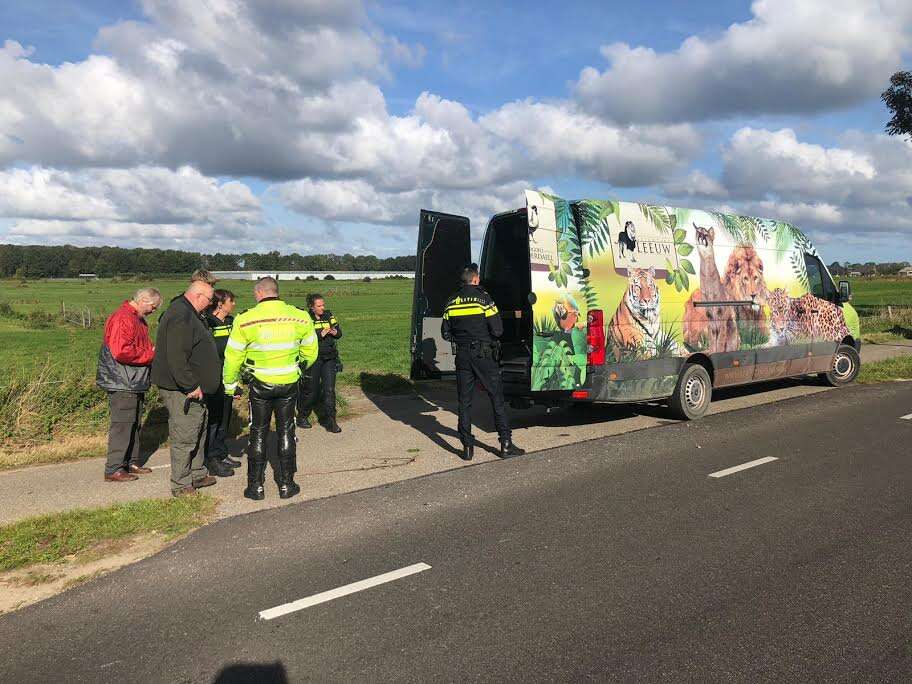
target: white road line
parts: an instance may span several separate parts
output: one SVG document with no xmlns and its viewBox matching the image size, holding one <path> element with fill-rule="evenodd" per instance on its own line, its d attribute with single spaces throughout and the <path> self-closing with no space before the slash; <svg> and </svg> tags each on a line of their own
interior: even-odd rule
<svg viewBox="0 0 912 684">
<path fill-rule="evenodd" d="M 912 414 L 906 414 L 908 415 L 901 416 L 900 419 L 905 420 L 912 420 Z"/>
<path fill-rule="evenodd" d="M 259 612 L 259 618 L 263 620 L 269 620 L 322 603 L 402 578 L 430 569 L 430 565 L 423 562 L 346 585 L 338 588 L 323 592 Z"/>
<path fill-rule="evenodd" d="M 709 477 L 720 478 L 740 471 L 758 466 L 767 463 L 778 460 L 776 457 L 766 457 L 745 463 L 722 470 L 714 472 L 709 474 Z"/>
</svg>

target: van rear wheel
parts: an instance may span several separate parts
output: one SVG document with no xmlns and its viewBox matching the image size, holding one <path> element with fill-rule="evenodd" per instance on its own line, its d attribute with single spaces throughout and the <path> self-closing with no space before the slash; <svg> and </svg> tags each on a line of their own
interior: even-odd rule
<svg viewBox="0 0 912 684">
<path fill-rule="evenodd" d="M 674 416 L 682 420 L 694 420 L 703 416 L 708 409 L 712 394 L 712 384 L 709 374 L 703 366 L 695 363 L 689 363 L 683 368 L 674 392 L 668 401 L 669 407 Z"/>
<path fill-rule="evenodd" d="M 855 380 L 860 369 L 860 356 L 855 348 L 849 345 L 840 344 L 834 355 L 830 371 L 820 374 L 820 377 L 828 384 L 835 387 L 849 384 Z"/>
</svg>

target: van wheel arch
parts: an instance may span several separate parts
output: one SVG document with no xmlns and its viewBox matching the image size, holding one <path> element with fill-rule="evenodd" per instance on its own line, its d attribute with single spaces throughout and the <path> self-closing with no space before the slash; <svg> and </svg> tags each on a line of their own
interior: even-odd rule
<svg viewBox="0 0 912 684">
<path fill-rule="evenodd" d="M 703 366 L 709 375 L 711 381 L 714 385 L 714 366 L 708 355 L 701 353 L 694 353 L 686 359 L 685 364 L 682 368 L 682 373 L 687 364 L 697 364 Z"/>
</svg>

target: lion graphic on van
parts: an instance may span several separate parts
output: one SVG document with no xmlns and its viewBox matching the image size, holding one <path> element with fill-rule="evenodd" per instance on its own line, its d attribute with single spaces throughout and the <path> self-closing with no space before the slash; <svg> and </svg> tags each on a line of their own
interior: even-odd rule
<svg viewBox="0 0 912 684">
<path fill-rule="evenodd" d="M 742 302 L 750 302 L 737 307 L 736 313 L 738 320 L 748 322 L 757 337 L 764 339 L 769 338 L 769 325 L 763 309 L 767 304 L 769 295 L 763 271 L 763 263 L 753 245 L 737 245 L 730 255 L 724 277 L 722 282 L 730 300 Z"/>
</svg>

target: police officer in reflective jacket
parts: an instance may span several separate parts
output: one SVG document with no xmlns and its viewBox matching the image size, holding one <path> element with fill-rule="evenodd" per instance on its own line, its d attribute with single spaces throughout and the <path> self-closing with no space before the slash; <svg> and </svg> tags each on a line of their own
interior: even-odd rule
<svg viewBox="0 0 912 684">
<path fill-rule="evenodd" d="M 503 324 L 495 303 L 487 292 L 479 286 L 479 273 L 476 264 L 470 264 L 461 273 L 462 286 L 457 293 L 450 298 L 443 313 L 442 335 L 445 340 L 450 341 L 454 348 L 458 399 L 458 431 L 464 448 L 459 458 L 468 461 L 472 459 L 474 442 L 471 431 L 471 414 L 472 400 L 476 381 L 480 382 L 490 397 L 500 444 L 500 458 L 507 458 L 526 453 L 513 444 L 504 399 L 499 364 L 499 343 L 497 339 L 503 334 Z"/>
<path fill-rule="evenodd" d="M 292 479 L 296 470 L 295 405 L 300 374 L 299 365 L 310 366 L 317 358 L 318 342 L 310 316 L 305 312 L 279 299 L 278 284 L 274 278 L 266 277 L 257 281 L 253 290 L 258 305 L 237 316 L 228 339 L 224 360 L 223 379 L 226 395 L 233 396 L 243 369 L 249 377 L 250 433 L 248 456 L 248 485 L 244 492 L 245 497 L 255 500 L 264 499 L 264 481 L 267 462 L 266 442 L 271 416 L 275 413 L 278 442 L 278 456 L 274 475 L 281 499 L 288 498 L 300 493 L 300 488 Z"/>
</svg>

